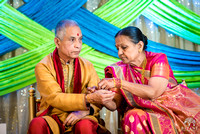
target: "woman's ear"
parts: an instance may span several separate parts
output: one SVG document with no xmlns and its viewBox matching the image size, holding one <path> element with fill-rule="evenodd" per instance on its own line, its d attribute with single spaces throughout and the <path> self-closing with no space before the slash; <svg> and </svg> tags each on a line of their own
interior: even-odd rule
<svg viewBox="0 0 200 134">
<path fill-rule="evenodd" d="M 60 44 L 60 39 L 56 37 L 54 38 L 54 42 L 57 48 L 59 48 Z"/>
<path fill-rule="evenodd" d="M 141 40 L 140 42 L 139 40 L 138 45 L 139 52 L 142 52 L 143 50 L 144 44 Z"/>
</svg>

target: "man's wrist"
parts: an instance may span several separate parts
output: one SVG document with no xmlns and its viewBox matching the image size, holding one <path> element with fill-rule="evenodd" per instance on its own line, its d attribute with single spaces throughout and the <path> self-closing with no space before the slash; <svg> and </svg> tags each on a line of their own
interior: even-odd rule
<svg viewBox="0 0 200 134">
<path fill-rule="evenodd" d="M 87 97 L 88 94 L 85 94 L 85 100 L 86 104 L 89 103 Z"/>
<path fill-rule="evenodd" d="M 86 100 L 86 104 L 89 103 L 94 103 L 93 99 L 91 98 L 91 94 L 86 94 L 85 99 Z"/>
<path fill-rule="evenodd" d="M 86 105 L 89 111 L 89 115 L 93 115 L 94 114 L 94 110 L 90 105 L 90 100 L 91 102 L 90 96 L 91 95 L 87 94 L 86 93 L 85 98 Z"/>
<path fill-rule="evenodd" d="M 85 102 L 88 109 L 89 109 L 90 105 L 90 104 L 87 97 L 88 94 L 86 94 L 85 97 Z"/>
</svg>

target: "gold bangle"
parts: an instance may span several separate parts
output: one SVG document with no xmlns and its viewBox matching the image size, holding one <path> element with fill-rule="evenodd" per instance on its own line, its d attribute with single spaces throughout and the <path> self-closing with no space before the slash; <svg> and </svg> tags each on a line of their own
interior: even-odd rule
<svg viewBox="0 0 200 134">
<path fill-rule="evenodd" d="M 114 87 L 116 87 L 115 78 L 113 76 Z"/>
<path fill-rule="evenodd" d="M 118 88 L 122 88 L 122 86 L 121 79 L 119 78 L 115 78 L 115 87 Z"/>
<path fill-rule="evenodd" d="M 122 80 L 120 78 L 121 82 L 121 85 L 120 89 L 122 89 Z"/>
</svg>

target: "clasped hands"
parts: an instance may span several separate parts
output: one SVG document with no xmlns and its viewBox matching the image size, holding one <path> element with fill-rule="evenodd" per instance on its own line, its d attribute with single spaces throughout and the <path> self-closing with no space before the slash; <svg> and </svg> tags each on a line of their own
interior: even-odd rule
<svg viewBox="0 0 200 134">
<path fill-rule="evenodd" d="M 109 102 L 112 101 L 115 95 L 115 92 L 112 92 L 111 89 L 114 88 L 120 88 L 121 86 L 121 79 L 113 78 L 106 78 L 102 79 L 98 84 L 98 87 L 88 87 L 87 89 L 86 102 L 100 104 L 104 105 Z"/>
<path fill-rule="evenodd" d="M 114 96 L 115 96 L 115 92 L 112 92 L 110 89 L 115 87 L 118 86 L 116 83 L 118 79 L 112 78 L 104 78 L 98 83 L 98 87 L 94 86 L 95 87 L 89 87 L 87 88 L 86 97 L 86 103 L 90 103 L 97 104 L 105 105 L 113 100 Z M 89 110 L 87 111 L 75 111 L 70 113 L 65 120 L 63 124 L 68 126 L 73 125 L 79 120 L 85 116 L 89 115 Z"/>
</svg>

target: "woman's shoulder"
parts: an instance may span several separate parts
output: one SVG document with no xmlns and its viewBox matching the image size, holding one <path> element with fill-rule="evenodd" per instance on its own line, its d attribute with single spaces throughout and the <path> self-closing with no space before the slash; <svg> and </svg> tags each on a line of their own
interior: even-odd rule
<svg viewBox="0 0 200 134">
<path fill-rule="evenodd" d="M 151 61 L 154 60 L 155 61 L 163 59 L 161 60 L 167 60 L 167 55 L 163 53 L 149 52 L 151 51 L 147 52 L 149 51 L 146 51 L 146 56 L 147 60 Z"/>
<path fill-rule="evenodd" d="M 164 64 L 168 64 L 168 60 L 166 54 L 162 53 L 148 52 L 146 50 L 146 53 L 147 63 L 149 67 L 153 67 L 154 64 L 159 64 L 157 63 L 162 64 L 160 63 Z"/>
<path fill-rule="evenodd" d="M 151 57 L 154 58 L 155 57 L 166 56 L 166 54 L 162 53 L 153 52 L 149 51 L 147 51 L 145 52 L 147 57 Z"/>
<path fill-rule="evenodd" d="M 122 62 L 122 61 L 118 61 L 118 62 L 112 64 L 106 67 L 122 67 L 127 65 Z"/>
<path fill-rule="evenodd" d="M 108 78 L 117 77 L 117 74 L 116 76 L 117 72 L 118 72 L 124 69 L 124 66 L 125 68 L 127 64 L 125 64 L 121 61 L 119 61 L 115 63 L 108 66 L 104 69 L 105 73 L 105 77 Z"/>
</svg>

